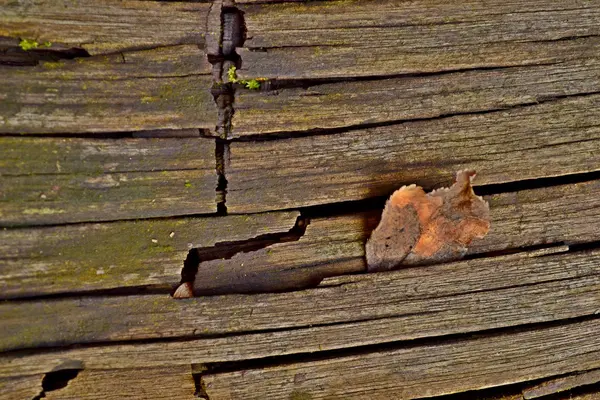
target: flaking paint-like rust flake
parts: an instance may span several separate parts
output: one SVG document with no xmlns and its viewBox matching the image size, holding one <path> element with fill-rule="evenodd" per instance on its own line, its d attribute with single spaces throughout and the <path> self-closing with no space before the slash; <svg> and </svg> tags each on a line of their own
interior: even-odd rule
<svg viewBox="0 0 600 400">
<path fill-rule="evenodd" d="M 381 271 L 390 270 L 402 265 L 416 265 L 461 259 L 467 253 L 467 247 L 474 238 L 483 238 L 490 228 L 489 204 L 474 193 L 471 184 L 476 171 L 466 170 L 457 172 L 456 181 L 450 188 L 441 188 L 426 194 L 422 188 L 415 185 L 405 186 L 394 192 L 386 204 L 380 223 L 373 232 L 366 245 L 366 258 L 369 271 Z"/>
</svg>

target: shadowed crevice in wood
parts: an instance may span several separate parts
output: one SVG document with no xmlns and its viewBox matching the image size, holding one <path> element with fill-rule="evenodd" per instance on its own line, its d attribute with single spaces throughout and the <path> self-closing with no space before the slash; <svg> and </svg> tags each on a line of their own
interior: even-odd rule
<svg viewBox="0 0 600 400">
<path fill-rule="evenodd" d="M 181 275 L 181 284 L 186 284 L 193 285 L 201 263 L 213 260 L 228 260 L 241 253 L 253 252 L 258 250 L 267 248 L 275 244 L 297 241 L 303 236 L 310 221 L 309 219 L 299 215 L 295 224 L 288 232 L 263 234 L 250 239 L 241 241 L 223 242 L 216 243 L 215 246 L 204 248 L 195 248 L 190 250 L 184 263 Z M 222 294 L 230 294 L 228 293 L 219 293 Z"/>
<path fill-rule="evenodd" d="M 444 113 L 434 117 L 416 118 L 411 118 L 381 122 L 352 125 L 338 128 L 318 128 L 299 131 L 281 131 L 264 134 L 252 134 L 234 138 L 229 140 L 229 142 L 256 142 L 300 138 L 314 136 L 322 136 L 340 134 L 348 132 L 373 128 L 394 126 L 409 123 L 429 121 L 443 120 L 459 116 L 472 116 L 489 114 L 504 111 L 523 109 L 530 107 L 535 107 L 543 104 L 557 102 L 565 99 L 580 98 L 584 98 L 600 94 L 600 91 L 589 92 L 556 96 L 550 96 L 529 102 L 524 102 L 519 104 L 492 108 L 484 110 L 450 113 Z"/>
<path fill-rule="evenodd" d="M 264 82 L 261 91 L 269 92 L 273 95 L 278 95 L 277 91 L 284 89 L 296 89 L 300 88 L 305 89 L 321 85 L 351 82 L 370 82 L 383 81 L 401 78 L 420 78 L 437 77 L 447 75 L 452 75 L 458 73 L 482 71 L 507 71 L 524 67 L 521 65 L 511 65 L 507 66 L 485 66 L 469 68 L 460 68 L 431 72 L 407 73 L 384 75 L 360 76 L 337 77 L 333 78 L 279 79 L 270 79 Z M 560 64 L 559 62 L 538 63 L 534 66 L 550 66 Z"/>
<path fill-rule="evenodd" d="M 194 396 L 200 399 L 206 400 L 210 400 L 206 391 L 206 388 L 202 380 L 202 374 L 206 372 L 206 367 L 202 364 L 203 365 L 196 364 L 192 364 L 192 377 L 194 381 L 195 387 L 195 391 Z"/>
<path fill-rule="evenodd" d="M 18 67 L 25 66 L 34 66 L 38 65 L 40 61 L 46 61 L 55 62 L 61 60 L 71 60 L 77 58 L 81 58 L 90 57 L 90 55 L 85 49 L 73 47 L 72 48 L 64 47 L 60 47 L 50 48 L 43 44 L 38 44 L 36 49 L 24 50 L 19 46 L 20 40 L 16 38 L 0 37 L 0 65 L 5 66 L 14 66 Z"/>
<path fill-rule="evenodd" d="M 32 400 L 40 400 L 46 397 L 46 393 L 52 391 L 59 390 L 66 387 L 70 381 L 76 378 L 79 373 L 84 369 L 82 367 L 77 369 L 63 369 L 46 373 L 42 381 L 42 392 Z"/>
<path fill-rule="evenodd" d="M 227 75 L 227 71 L 232 67 L 240 68 L 241 62 L 240 56 L 236 53 L 236 48 L 243 46 L 246 35 L 245 22 L 244 24 L 243 13 L 233 6 L 233 1 L 224 0 L 221 10 L 221 34 L 219 40 L 220 45 L 218 49 L 219 53 L 208 57 L 208 61 L 213 65 L 213 75 L 214 83 L 212 88 L 212 92 L 218 111 L 218 121 L 215 131 L 218 137 L 224 139 L 228 138 L 232 128 L 232 122 L 234 111 L 235 92 L 236 88 L 234 84 L 224 80 L 223 77 Z"/>
<path fill-rule="evenodd" d="M 588 182 L 600 180 L 600 171 L 594 171 L 557 176 L 532 179 L 518 180 L 506 183 L 478 185 L 475 181 L 473 188 L 477 196 L 485 196 L 529 190 L 554 187 L 564 185 Z M 358 200 L 351 200 L 332 203 L 320 204 L 312 206 L 283 209 L 281 211 L 292 210 L 300 210 L 303 216 L 310 218 L 320 218 L 346 215 L 374 210 L 382 210 L 391 193 L 381 196 L 376 196 Z M 429 191 L 434 190 L 436 186 L 430 186 L 424 185 L 424 190 Z"/>
<path fill-rule="evenodd" d="M 87 290 L 71 291 L 67 291 L 56 293 L 37 295 L 32 295 L 15 298 L 8 298 L 3 300 L 29 302 L 34 303 L 40 301 L 48 301 L 72 298 L 81 298 L 82 296 L 91 297 L 99 297 L 116 296 L 123 297 L 128 296 L 151 295 L 165 295 L 170 294 L 173 290 L 172 285 L 166 284 L 139 286 L 133 286 L 110 289 Z"/>
<path fill-rule="evenodd" d="M 190 128 L 188 129 L 165 129 L 113 132 L 94 132 L 93 134 L 87 133 L 75 133 L 71 134 L 67 133 L 27 134 L 27 138 L 70 138 L 74 139 L 78 138 L 85 139 L 116 139 L 139 138 L 186 138 L 193 137 L 214 138 L 210 134 L 208 129 L 200 128 Z M 0 133 L 0 137 L 11 137 L 22 138 L 23 134 L 13 133 Z"/>
<path fill-rule="evenodd" d="M 600 180 L 600 171 L 593 172 L 587 172 L 558 176 L 522 180 L 504 183 L 483 185 L 475 187 L 478 195 L 490 195 L 504 193 L 517 192 L 523 190 L 527 190 L 548 187 L 587 182 L 596 180 Z"/>
<path fill-rule="evenodd" d="M 218 178 L 217 181 L 216 195 L 217 209 L 217 215 L 223 216 L 227 215 L 226 199 L 227 189 L 226 169 L 227 161 L 229 154 L 229 144 L 225 141 L 217 138 L 215 143 L 216 147 L 215 151 L 216 163 L 216 170 Z"/>
</svg>

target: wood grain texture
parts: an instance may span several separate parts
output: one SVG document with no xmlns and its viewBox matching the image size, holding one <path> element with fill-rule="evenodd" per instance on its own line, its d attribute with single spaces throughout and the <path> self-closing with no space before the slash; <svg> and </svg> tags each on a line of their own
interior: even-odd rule
<svg viewBox="0 0 600 400">
<path fill-rule="evenodd" d="M 235 109 L 230 137 L 235 138 L 252 135 L 282 132 L 290 133 L 318 129 L 333 129 L 379 123 L 399 122 L 404 120 L 434 118 L 452 114 L 488 111 L 535 103 L 551 98 L 600 91 L 600 63 L 596 58 L 574 60 L 558 64 L 461 72 L 428 76 L 365 80 L 314 85 L 307 88 L 279 89 L 273 93 L 239 89 L 236 94 Z M 600 47 L 600 41 L 596 40 L 596 44 L 586 49 L 586 56 L 595 57 Z"/>
<path fill-rule="evenodd" d="M 514 1 L 464 1 L 447 4 L 440 0 L 433 1 L 421 0 L 408 3 L 396 0 L 373 2 L 366 0 L 309 2 L 305 4 L 289 3 L 254 5 L 240 5 L 249 33 L 243 49 L 237 49 L 244 63 L 238 74 L 245 79 L 260 77 L 282 79 L 336 78 L 354 76 L 379 76 L 507 66 L 543 64 L 568 60 L 590 44 L 585 38 L 600 34 L 600 6 L 593 2 L 578 1 L 567 4 L 559 0 L 537 1 L 535 6 Z M 567 40 L 580 37 L 584 40 Z"/>
<path fill-rule="evenodd" d="M 70 381 L 65 388 L 46 393 L 46 399 L 55 400 L 104 399 L 108 400 L 125 399 L 162 399 L 166 400 L 175 399 L 195 399 L 194 392 L 196 392 L 191 366 L 174 367 L 138 368 L 133 369 L 81 371 L 77 377 Z"/>
<path fill-rule="evenodd" d="M 168 2 L 127 0 L 37 0 L 25 2 L 0 0 L 0 18 L 3 22 L 0 28 L 0 36 L 16 37 L 23 39 L 34 39 L 41 43 L 52 42 L 51 49 L 68 47 L 83 48 L 92 55 L 112 53 L 139 49 L 182 44 L 194 44 L 204 48 L 207 19 L 211 3 Z"/>
<path fill-rule="evenodd" d="M 537 385 L 526 388 L 522 391 L 524 400 L 529 400 L 551 395 L 557 393 L 566 391 L 583 386 L 595 384 L 600 382 L 600 369 L 594 369 L 596 370 L 586 371 L 553 379 L 549 380 Z"/>
<path fill-rule="evenodd" d="M 598 308 L 600 281 L 598 266 L 599 252 L 587 253 L 571 253 L 542 257 L 531 257 L 526 254 L 473 260 L 427 267 L 406 269 L 388 273 L 359 275 L 325 281 L 316 289 L 272 294 L 216 296 L 183 300 L 175 300 L 166 295 L 153 295 L 118 297 L 87 297 L 6 303 L 0 305 L 0 316 L 4 322 L 0 343 L 2 350 L 106 341 L 198 336 L 240 333 L 258 333 L 265 330 L 289 331 L 289 340 L 283 340 L 287 335 L 266 334 L 273 349 L 266 352 L 299 353 L 483 330 L 529 323 L 556 320 L 594 314 Z M 253 352 L 256 348 L 252 344 L 248 350 L 233 350 L 237 352 Z M 256 346 L 262 347 L 261 340 L 256 340 Z M 49 318 L 56 323 L 47 325 Z"/>
<path fill-rule="evenodd" d="M 4 83 L 0 89 L 0 99 L 3 105 L 0 115 L 0 133 L 28 134 L 138 131 L 142 130 L 199 128 L 214 129 L 217 122 L 217 108 L 210 90 L 212 83 L 210 67 L 203 52 L 197 46 L 190 45 L 171 48 L 140 51 L 128 53 L 43 63 L 35 67 L 0 67 Z"/>
<path fill-rule="evenodd" d="M 108 400 L 127 399 L 171 399 L 194 400 L 195 386 L 190 365 L 186 366 L 133 369 L 81 371 L 78 376 L 70 381 L 65 388 L 46 393 L 45 399 L 54 400 L 104 399 Z"/>
<path fill-rule="evenodd" d="M 28 375 L 24 376 L 20 376 L 7 378 L 0 378 L 0 400 L 31 399 L 35 399 L 42 391 L 42 387 L 41 385 L 43 377 L 42 375 Z"/>
<path fill-rule="evenodd" d="M 228 183 L 227 208 L 232 213 L 251 212 L 282 208 L 291 208 L 387 195 L 402 185 L 415 183 L 428 189 L 450 184 L 456 171 L 467 168 L 477 170 L 476 185 L 497 183 L 599 170 L 600 130 L 597 123 L 600 113 L 600 95 L 589 95 L 550 101 L 545 103 L 495 112 L 418 121 L 367 129 L 359 129 L 340 134 L 321 135 L 272 141 L 231 143 L 226 172 Z"/>
<path fill-rule="evenodd" d="M 520 382 L 585 368 L 594 368 L 600 366 L 600 340 L 596 333 L 600 326 L 598 319 L 587 322 L 568 324 L 555 327 L 468 339 L 440 344 L 425 345 L 330 358 L 314 361 L 292 363 L 257 369 L 248 369 L 204 376 L 203 380 L 210 400 L 229 399 L 282 399 L 299 398 L 322 399 L 382 399 L 396 398 L 401 399 L 435 396 Z"/>
<path fill-rule="evenodd" d="M 0 146 L 3 150 L 3 157 L 0 161 L 0 226 L 23 226 L 173 216 L 216 212 L 217 173 L 215 169 L 215 144 L 213 140 L 201 138 L 156 139 L 100 139 L 0 137 Z"/>
<path fill-rule="evenodd" d="M 93 290 L 147 286 L 170 289 L 179 283 L 184 260 L 191 248 L 210 247 L 221 241 L 245 240 L 267 233 L 287 232 L 294 224 L 298 214 L 294 212 L 285 212 L 250 216 L 238 216 L 203 218 L 187 218 L 126 221 L 110 223 L 84 224 L 39 228 L 0 230 L 0 283 L 3 298 L 44 295 L 48 294 L 82 292 Z M 41 305 L 53 303 L 41 301 Z"/>
</svg>

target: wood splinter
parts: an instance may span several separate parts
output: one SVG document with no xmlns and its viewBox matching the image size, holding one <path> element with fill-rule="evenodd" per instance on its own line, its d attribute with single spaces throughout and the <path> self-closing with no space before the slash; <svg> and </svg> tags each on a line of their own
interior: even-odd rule
<svg viewBox="0 0 600 400">
<path fill-rule="evenodd" d="M 194 297 L 193 290 L 193 284 L 190 282 L 185 282 L 181 284 L 180 285 L 174 293 L 173 298 L 177 299 L 181 299 L 190 298 Z"/>
<path fill-rule="evenodd" d="M 468 246 L 474 238 L 482 238 L 488 233 L 490 226 L 489 204 L 474 193 L 471 184 L 476 171 L 464 170 L 457 173 L 455 183 L 449 188 L 440 188 L 426 194 L 422 188 L 415 185 L 404 186 L 394 192 L 387 202 L 382 215 L 381 221 L 366 243 L 366 253 L 367 267 L 369 271 L 387 271 L 402 265 L 414 265 L 435 263 L 460 259 L 466 254 Z"/>
</svg>

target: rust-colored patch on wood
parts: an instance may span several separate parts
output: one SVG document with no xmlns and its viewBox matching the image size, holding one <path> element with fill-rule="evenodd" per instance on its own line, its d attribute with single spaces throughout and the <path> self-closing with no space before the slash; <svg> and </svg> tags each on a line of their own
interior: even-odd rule
<svg viewBox="0 0 600 400">
<path fill-rule="evenodd" d="M 374 271 L 389 270 L 401 264 L 420 264 L 460 259 L 467 251 L 467 247 L 474 238 L 483 238 L 490 229 L 489 204 L 474 193 L 470 182 L 476 171 L 464 170 L 457 173 L 456 182 L 449 188 L 441 188 L 426 194 L 422 188 L 415 185 L 405 186 L 394 192 L 386 204 L 379 226 L 375 229 L 366 245 L 366 254 L 368 269 Z"/>
</svg>

